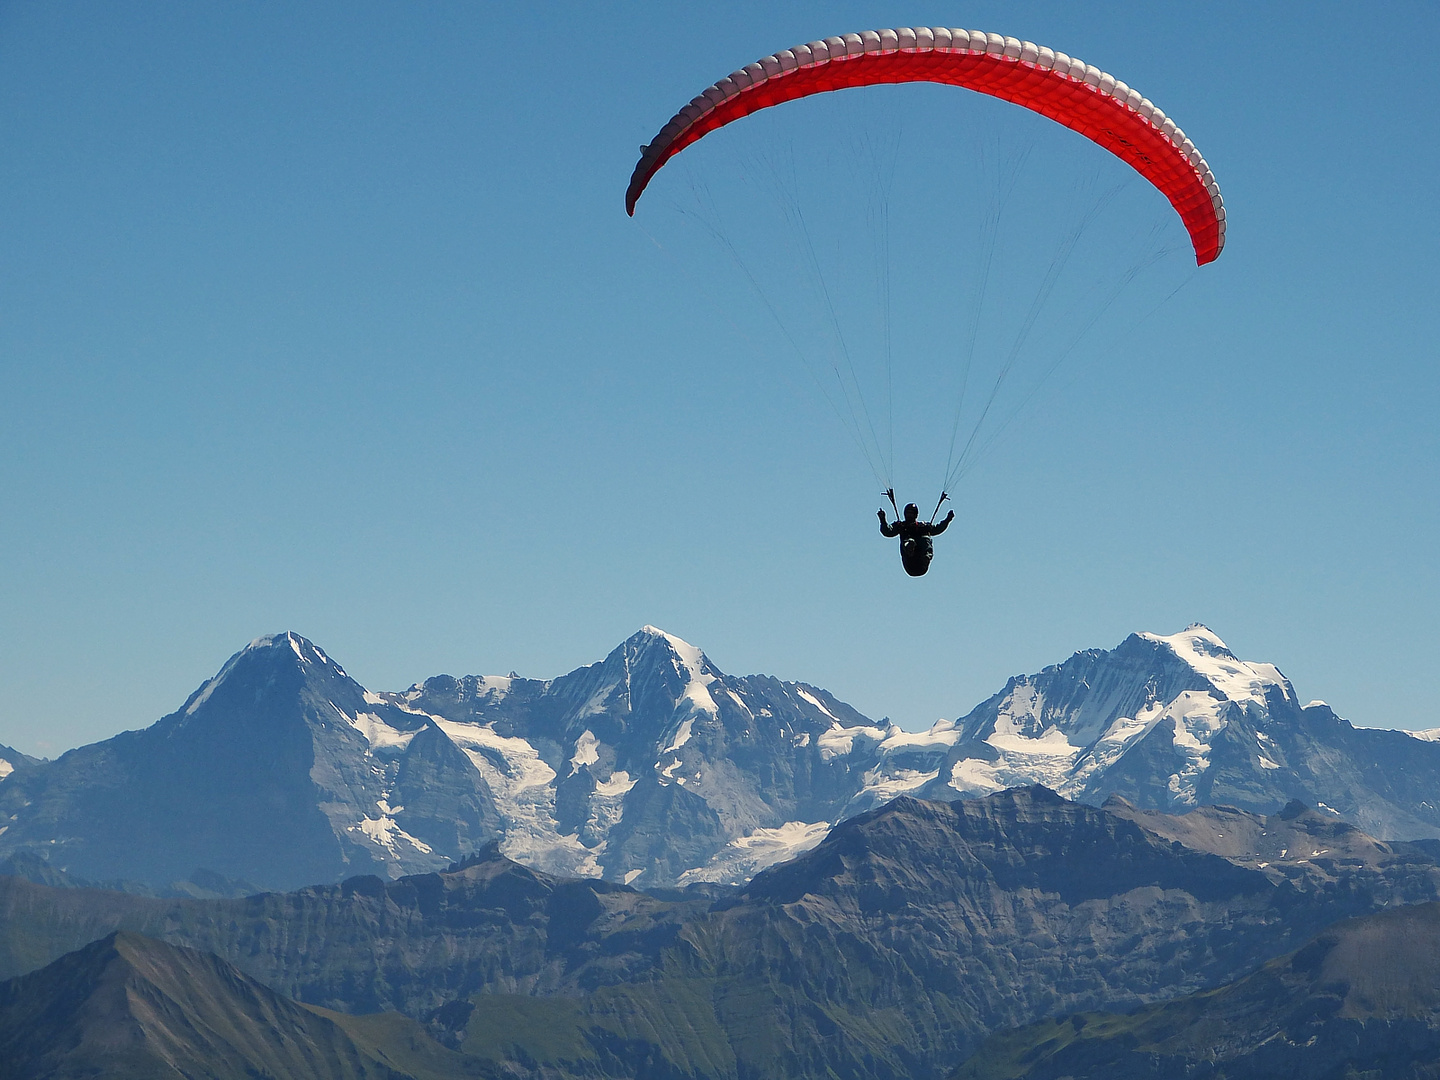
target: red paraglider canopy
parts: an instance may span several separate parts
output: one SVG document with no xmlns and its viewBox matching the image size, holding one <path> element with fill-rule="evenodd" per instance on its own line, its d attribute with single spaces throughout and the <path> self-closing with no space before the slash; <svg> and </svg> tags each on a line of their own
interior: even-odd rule
<svg viewBox="0 0 1440 1080">
<path fill-rule="evenodd" d="M 923 81 L 961 86 L 1023 106 L 1073 129 L 1130 164 L 1170 200 L 1191 236 L 1198 266 L 1214 261 L 1225 244 L 1225 213 L 1218 185 L 1200 152 L 1164 113 L 1137 92 L 1091 65 L 1026 41 L 978 32 L 943 28 L 901 28 L 832 37 L 769 56 L 721 80 L 685 106 L 643 150 L 627 190 L 626 207 L 631 215 L 648 182 L 670 157 L 710 132 L 760 109 L 818 93 L 873 84 Z"/>
</svg>

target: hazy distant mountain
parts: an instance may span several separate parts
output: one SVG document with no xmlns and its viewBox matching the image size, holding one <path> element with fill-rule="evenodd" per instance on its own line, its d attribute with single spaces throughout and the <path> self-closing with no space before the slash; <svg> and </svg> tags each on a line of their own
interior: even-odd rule
<svg viewBox="0 0 1440 1080">
<path fill-rule="evenodd" d="M 653 896 L 597 879 L 557 879 L 490 853 L 455 871 L 385 881 L 375 878 L 241 900 L 161 900 L 0 880 L 0 960 L 29 949 L 35 966 L 121 927 L 214 953 L 280 994 L 352 1014 L 398 1009 L 498 1075 L 776 1077 L 944 1077 L 993 1030 L 1084 1009 L 1126 1009 L 1226 983 L 1296 946 L 1334 921 L 1397 903 L 1440 899 L 1440 866 L 1417 849 L 1379 843 L 1316 812 L 1292 808 L 1271 820 L 1235 811 L 1174 817 L 1070 803 L 1041 787 L 951 804 L 902 799 L 840 825 L 813 851 L 761 873 L 745 888 Z M 1286 853 L 1244 850 L 1231 859 L 1213 853 L 1233 826 L 1243 837 L 1280 836 Z"/>
<path fill-rule="evenodd" d="M 248 896 L 264 891 L 251 883 L 228 878 L 211 871 L 197 869 L 189 878 L 160 887 L 132 880 L 90 881 L 70 874 L 44 859 L 34 849 L 24 848 L 0 861 L 0 875 L 16 876 L 37 883 L 59 888 L 94 889 L 124 892 L 142 896 L 212 898 Z"/>
<path fill-rule="evenodd" d="M 1430 903 L 1391 910 L 1338 924 L 1293 953 L 1228 986 L 1141 1009 L 1130 1014 L 1090 1013 L 1048 1020 L 992 1037 L 954 1076 L 953 1080 L 1165 1080 L 1180 1077 L 1204 1080 L 1324 1080 L 1363 1076 L 1369 1080 L 1420 1080 L 1440 1076 L 1440 904 Z"/>
<path fill-rule="evenodd" d="M 1363 871 L 1369 880 L 1365 888 L 1380 888 L 1390 902 L 1414 903 L 1428 899 L 1428 886 L 1416 892 L 1403 882 L 1414 882 L 1414 867 L 1437 856 L 1435 841 L 1383 842 L 1331 814 L 1294 801 L 1272 815 L 1259 815 L 1226 806 L 1198 808 L 1180 816 L 1136 808 L 1119 796 L 1113 796 L 1102 805 L 1111 814 L 1133 821 L 1144 830 L 1192 849 L 1218 855 L 1237 865 L 1262 872 L 1275 883 L 1287 882 L 1298 890 L 1309 892 L 1326 889 Z"/>
<path fill-rule="evenodd" d="M 552 680 L 440 675 L 401 693 L 374 693 L 355 682 L 320 649 L 293 633 L 259 639 L 233 658 L 176 712 L 151 726 L 41 762 L 24 757 L 0 781 L 0 861 L 27 853 L 80 881 L 139 881 L 155 892 L 194 890 L 184 883 L 234 881 L 239 888 L 287 888 L 372 872 L 388 878 L 442 868 L 499 839 L 502 853 L 541 870 L 657 887 L 700 882 L 735 883 L 818 844 L 833 824 L 904 794 L 949 801 L 1036 782 L 1095 805 L 1117 793 L 1139 808 L 1177 811 L 1216 802 L 1270 814 L 1296 798 L 1386 838 L 1440 837 L 1440 743 L 1400 732 L 1355 729 L 1319 702 L 1301 707 L 1289 682 L 1272 666 L 1238 660 L 1207 628 L 1196 626 L 1174 636 L 1134 635 L 1112 651 L 1088 650 L 1035 675 L 1020 676 L 964 717 L 917 734 L 868 719 L 817 687 L 760 676 L 727 676 L 688 643 L 648 626 L 594 664 Z"/>
<path fill-rule="evenodd" d="M 42 760 L 24 754 L 0 743 L 0 782 L 7 778 L 18 769 L 41 764 Z"/>
</svg>

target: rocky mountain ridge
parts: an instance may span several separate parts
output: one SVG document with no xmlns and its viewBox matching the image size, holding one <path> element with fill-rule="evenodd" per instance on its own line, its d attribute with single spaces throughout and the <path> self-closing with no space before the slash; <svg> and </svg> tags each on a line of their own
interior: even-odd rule
<svg viewBox="0 0 1440 1080">
<path fill-rule="evenodd" d="M 1056 1080 L 1099 1076 L 1112 1080 L 1161 1080 L 1172 1077 L 1260 1080 L 1365 1076 L 1374 1080 L 1413 1080 L 1440 1075 L 1440 906 L 1428 903 L 1395 909 L 1336 924 L 1296 951 L 1227 986 L 1142 1008 L 1129 1014 L 1095 1013 L 1051 1018 L 1030 1026 L 993 1035 L 951 1080 Z"/>
<path fill-rule="evenodd" d="M 372 872 L 388 878 L 443 868 L 497 840 L 506 855 L 549 873 L 589 875 L 651 888 L 706 882 L 734 884 L 817 845 L 833 825 L 905 794 L 931 799 L 974 798 L 1012 786 L 1040 784 L 1094 805 L 1118 794 L 1139 810 L 1173 811 L 1217 803 L 1270 814 L 1296 798 L 1385 838 L 1440 837 L 1440 743 L 1400 732 L 1354 728 L 1319 701 L 1304 705 L 1274 666 L 1239 660 L 1209 629 L 1196 625 L 1176 635 L 1135 634 L 1111 650 L 1087 650 L 1035 675 L 1019 676 L 965 716 L 916 733 L 867 718 L 820 688 L 761 675 L 727 676 L 696 647 L 650 626 L 631 636 L 603 660 L 554 679 L 437 676 L 402 692 L 373 692 L 354 681 L 323 650 L 293 633 L 257 639 L 196 690 L 180 709 L 154 724 L 43 762 L 21 756 L 0 781 L 0 862 L 45 859 L 50 870 L 81 881 L 136 881 L 152 891 L 189 890 L 185 882 L 253 882 L 260 888 L 288 888 Z"/>
<path fill-rule="evenodd" d="M 41 764 L 41 760 L 22 753 L 10 747 L 0 744 L 0 780 L 4 780 L 18 769 Z"/>
</svg>

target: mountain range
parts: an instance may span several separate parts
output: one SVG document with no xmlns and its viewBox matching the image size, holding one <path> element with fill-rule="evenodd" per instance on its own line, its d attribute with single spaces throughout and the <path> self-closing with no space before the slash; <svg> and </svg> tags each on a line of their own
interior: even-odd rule
<svg viewBox="0 0 1440 1080">
<path fill-rule="evenodd" d="M 241 899 L 163 899 L 0 879 L 0 976 L 19 980 L 0 987 L 0 1044 L 43 1061 L 47 1046 L 127 1045 L 116 1031 L 151 1030 L 173 1060 L 272 1061 L 285 1048 L 330 1065 L 272 1075 L 358 1075 L 378 1062 L 402 1076 L 690 1077 L 694 1080 L 945 1077 L 997 1032 L 1071 1014 L 1125 1013 L 1224 986 L 1299 948 L 1339 920 L 1440 900 L 1440 867 L 1421 846 L 1381 842 L 1323 812 L 1293 804 L 1267 817 L 1232 809 L 1165 816 L 1116 799 L 1099 808 L 1072 802 L 1040 786 L 950 803 L 901 798 L 839 824 L 815 849 L 760 873 L 743 888 L 704 885 L 656 894 L 593 878 L 559 878 L 519 865 L 492 848 L 445 871 L 387 881 L 377 877 Z"/>
<path fill-rule="evenodd" d="M 487 1011 L 490 1023 L 467 1022 L 463 1037 L 447 1047 L 416 1021 L 391 1012 L 355 1017 L 297 1003 L 274 993 L 216 956 L 121 930 L 61 958 L 39 972 L 0 985 L 0 1053 L 8 1076 L 66 1078 L 103 1075 L 117 1080 L 196 1077 L 223 1080 L 282 1075 L 290 1080 L 438 1080 L 515 1075 L 514 1065 L 545 1077 L 655 1074 L 636 1045 L 597 1025 L 588 1030 L 595 1041 L 545 1030 L 533 1021 L 550 1003 L 533 999 L 531 1010 L 514 999 Z M 1057 1080 L 1092 1077 L 1120 1080 L 1165 1080 L 1178 1076 L 1235 1080 L 1308 1080 L 1360 1076 L 1376 1080 L 1424 1080 L 1440 1075 L 1440 904 L 1430 902 L 1342 922 L 1252 974 L 1222 987 L 1124 1013 L 1078 1013 L 996 1033 L 951 1075 L 950 1080 Z"/>
<path fill-rule="evenodd" d="M 1297 799 L 1387 839 L 1440 838 L 1440 745 L 1421 734 L 1353 727 L 1320 701 L 1302 705 L 1289 681 L 1272 665 L 1238 660 L 1212 631 L 1197 625 L 1175 635 L 1134 634 L 1112 650 L 1086 650 L 1036 674 L 1020 676 L 962 717 L 917 733 L 865 717 L 821 688 L 762 675 L 727 676 L 698 649 L 651 626 L 638 631 L 599 662 L 547 681 L 508 676 L 437 676 L 401 692 L 373 692 L 353 680 L 323 650 L 293 632 L 258 639 L 235 655 L 176 711 L 153 724 L 42 762 L 0 747 L 0 863 L 37 880 L 121 883 L 138 891 L 195 895 L 291 888 L 372 873 L 388 879 L 442 869 L 498 842 L 501 853 L 536 869 L 661 889 L 698 883 L 735 884 L 818 845 L 833 825 L 904 795 L 951 801 L 1037 783 L 1094 806 L 1117 794 L 1138 809 L 1172 812 L 1219 803 L 1266 815 Z"/>
</svg>

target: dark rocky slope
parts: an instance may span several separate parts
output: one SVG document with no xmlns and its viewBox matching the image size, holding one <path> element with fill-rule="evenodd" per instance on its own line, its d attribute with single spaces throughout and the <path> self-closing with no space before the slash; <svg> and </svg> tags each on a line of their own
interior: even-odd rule
<svg viewBox="0 0 1440 1080">
<path fill-rule="evenodd" d="M 1052 1019 L 990 1037 L 978 1053 L 953 1075 L 956 1080 L 1157 1080 L 1183 1077 L 1195 1080 L 1412 1080 L 1440 1076 L 1440 904 L 1428 903 L 1383 912 L 1334 925 L 1296 951 L 1227 986 L 1140 1009 L 1132 1014 L 1090 1013 Z"/>
<path fill-rule="evenodd" d="M 256 1077 L 284 1077 L 288 1080 L 399 1080 L 399 1074 L 359 1048 L 337 1023 L 278 995 L 213 956 L 122 931 L 110 935 L 27 976 L 0 983 L 0 1074 L 10 1080 L 66 1080 L 104 1076 L 110 1080 L 249 1080 Z"/>
</svg>

